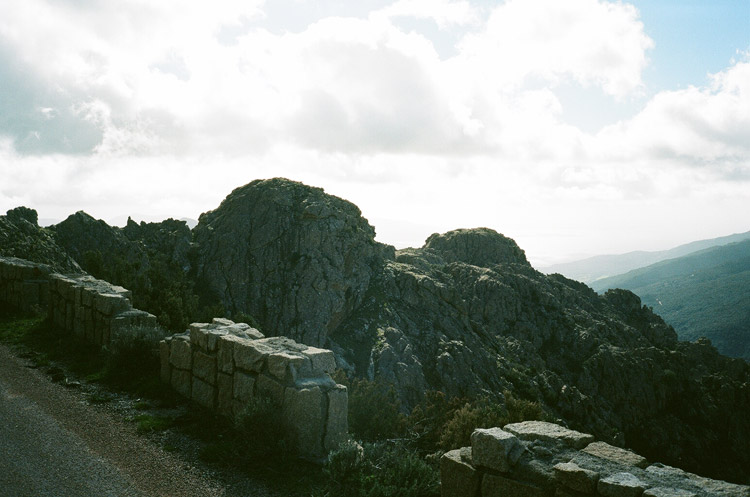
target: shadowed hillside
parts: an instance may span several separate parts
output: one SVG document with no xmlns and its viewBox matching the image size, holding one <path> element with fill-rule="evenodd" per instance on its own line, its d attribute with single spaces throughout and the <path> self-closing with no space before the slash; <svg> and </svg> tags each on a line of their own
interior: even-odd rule
<svg viewBox="0 0 750 497">
<path fill-rule="evenodd" d="M 443 391 L 447 396 L 504 400 L 504 391 L 516 398 L 538 402 L 551 419 L 558 418 L 601 439 L 631 447 L 647 457 L 717 478 L 746 482 L 750 465 L 750 418 L 741 414 L 750 410 L 750 365 L 722 356 L 708 343 L 680 343 L 674 330 L 630 292 L 618 289 L 599 295 L 585 285 L 558 275 L 546 276 L 530 266 L 522 249 L 512 240 L 488 228 L 463 229 L 430 236 L 423 247 L 398 250 L 374 241 L 375 232 L 355 205 L 312 187 L 280 178 L 255 181 L 232 192 L 216 210 L 203 214 L 192 234 L 174 221 L 129 226 L 109 232 L 83 216 L 70 226 L 83 232 L 64 239 L 69 252 L 85 258 L 94 248 L 75 245 L 97 235 L 107 238 L 98 244 L 104 273 L 110 260 L 147 261 L 123 276 L 145 278 L 142 289 L 161 313 L 142 307 L 173 323 L 169 308 L 194 310 L 195 299 L 230 316 L 256 322 L 267 336 L 282 335 L 334 350 L 338 367 L 351 378 L 378 379 L 392 386 L 403 412 L 418 404 L 431 391 Z M 139 247 L 131 253 L 118 252 L 125 246 Z M 172 277 L 159 280 L 164 266 Z M 62 222 L 55 230 L 63 240 Z"/>
<path fill-rule="evenodd" d="M 750 360 L 750 240 L 701 251 L 687 256 L 662 262 L 621 275 L 595 282 L 592 286 L 597 292 L 612 288 L 624 288 L 638 294 L 646 305 L 653 307 L 654 311 L 675 327 L 681 340 L 692 340 L 705 336 L 724 354 Z"/>
</svg>

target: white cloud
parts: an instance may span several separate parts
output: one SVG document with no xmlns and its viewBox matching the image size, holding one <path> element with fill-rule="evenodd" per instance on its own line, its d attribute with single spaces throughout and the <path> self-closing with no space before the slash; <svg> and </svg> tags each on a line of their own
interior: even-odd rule
<svg viewBox="0 0 750 497">
<path fill-rule="evenodd" d="M 373 15 L 391 17 L 407 17 L 432 19 L 442 30 L 452 26 L 460 26 L 478 23 L 480 16 L 479 9 L 473 6 L 467 1 L 437 0 L 397 0 L 396 2 L 374 13 Z"/>
<path fill-rule="evenodd" d="M 527 242 L 533 250 L 550 252 L 549 238 L 534 236 L 529 226 L 554 225 L 558 231 L 603 218 L 618 227 L 659 208 L 650 198 L 679 199 L 687 213 L 718 212 L 684 200 L 690 198 L 712 203 L 731 193 L 734 205 L 750 199 L 739 186 L 750 182 L 750 62 L 738 62 L 713 77 L 712 85 L 656 94 L 636 116 L 591 135 L 568 123 L 557 91 L 562 84 L 591 88 L 611 99 L 641 98 L 648 51 L 653 45 L 634 7 L 626 3 L 597 0 L 508 0 L 487 11 L 466 0 L 399 0 L 359 17 L 325 17 L 292 32 L 273 31 L 264 22 L 262 1 L 205 2 L 174 0 L 165 2 L 92 0 L 82 3 L 27 0 L 6 7 L 0 20 L 0 79 L 23 82 L 12 87 L 15 102 L 0 99 L 0 205 L 26 203 L 39 208 L 41 217 L 62 217 L 80 208 L 105 219 L 131 212 L 193 217 L 217 204 L 231 189 L 259 177 L 286 176 L 320 186 L 358 204 L 379 230 L 402 244 L 419 245 L 430 232 L 486 224 Z M 436 44 L 459 37 L 450 57 L 436 52 Z M 228 25 L 239 26 L 231 44 L 222 44 L 219 33 Z M 424 24 L 402 21 L 432 19 L 440 29 L 417 29 Z M 394 219 L 404 221 L 392 230 L 377 224 Z"/>
<path fill-rule="evenodd" d="M 642 87 L 641 73 L 647 63 L 646 52 L 654 43 L 645 33 L 637 11 L 632 5 L 594 0 L 509 0 L 493 11 L 484 30 L 477 34 L 468 36 L 461 44 L 462 56 L 473 70 L 472 73 L 498 88 L 517 87 L 529 77 L 542 78 L 550 83 L 555 83 L 561 78 L 569 77 L 584 85 L 599 85 L 610 95 L 622 97 Z"/>
<path fill-rule="evenodd" d="M 701 88 L 692 86 L 687 89 L 661 92 L 653 97 L 641 112 L 631 119 L 605 128 L 598 135 L 592 149 L 599 159 L 627 160 L 650 159 L 657 161 L 668 161 L 673 164 L 714 168 L 717 173 L 734 173 L 738 167 L 750 175 L 750 61 L 736 63 L 724 71 L 711 76 L 711 86 Z"/>
</svg>

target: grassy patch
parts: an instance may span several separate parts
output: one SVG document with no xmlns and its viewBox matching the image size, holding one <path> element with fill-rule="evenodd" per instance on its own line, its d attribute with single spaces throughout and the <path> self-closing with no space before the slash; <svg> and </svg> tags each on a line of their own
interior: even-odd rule
<svg viewBox="0 0 750 497">
<path fill-rule="evenodd" d="M 173 426 L 174 422 L 174 419 L 168 417 L 151 415 L 149 414 L 143 414 L 136 417 L 134 420 L 137 424 L 137 431 L 141 433 L 154 432 L 163 431 Z"/>
</svg>

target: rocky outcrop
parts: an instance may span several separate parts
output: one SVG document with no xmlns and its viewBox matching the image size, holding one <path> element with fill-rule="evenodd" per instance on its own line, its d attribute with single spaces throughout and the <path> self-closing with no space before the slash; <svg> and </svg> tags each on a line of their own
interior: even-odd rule
<svg viewBox="0 0 750 497">
<path fill-rule="evenodd" d="M 180 268 L 186 273 L 191 270 L 191 261 L 192 233 L 186 222 L 181 220 L 167 219 L 160 222 L 149 223 L 143 222 L 137 223 L 128 217 L 127 225 L 121 230 L 127 239 L 138 244 L 144 249 L 152 263 L 156 255 L 161 255 L 167 264 L 174 265 Z"/>
<path fill-rule="evenodd" d="M 294 439 L 301 456 L 318 460 L 347 439 L 347 389 L 335 383 L 330 375 L 336 367 L 332 351 L 302 345 L 284 337 L 265 337 L 257 330 L 244 323 L 238 323 L 222 318 L 215 318 L 212 323 L 193 323 L 187 333 L 172 336 L 161 342 L 161 379 L 181 394 L 208 408 L 241 422 L 254 402 L 267 398 L 278 408 L 280 417 Z"/>
<path fill-rule="evenodd" d="M 533 421 L 507 425 L 503 428 L 479 429 L 472 434 L 471 446 L 451 451 L 441 457 L 441 483 L 442 497 L 517 497 L 540 496 L 666 497 L 671 496 L 694 497 L 750 497 L 750 487 L 706 478 L 661 464 L 649 464 L 646 459 L 630 451 L 614 447 L 604 442 L 595 442 L 593 436 L 550 423 Z"/>
<path fill-rule="evenodd" d="M 560 418 L 610 444 L 627 446 L 652 459 L 719 478 L 742 482 L 750 479 L 750 418 L 740 414 L 750 411 L 750 367 L 746 362 L 723 357 L 706 341 L 678 342 L 675 331 L 628 291 L 614 290 L 599 296 L 583 283 L 534 271 L 514 241 L 485 227 L 432 235 L 422 247 L 396 251 L 374 241 L 374 231 L 354 205 L 317 189 L 283 179 L 253 182 L 230 193 L 217 209 L 202 215 L 187 260 L 195 280 L 187 281 L 163 303 L 164 291 L 149 295 L 147 285 L 126 287 L 148 295 L 164 309 L 195 288 L 209 305 L 220 300 L 229 314 L 249 313 L 266 335 L 283 335 L 305 344 L 334 350 L 338 367 L 354 375 L 393 383 L 405 410 L 421 401 L 426 390 L 440 390 L 449 396 L 486 397 L 502 402 L 502 391 L 509 390 L 517 397 L 539 402 L 553 419 Z M 169 254 L 170 263 L 183 259 L 187 242 L 184 227 L 162 224 L 158 228 L 130 223 L 119 237 L 103 229 L 101 244 L 93 234 L 89 246 L 117 246 L 117 239 L 136 247 L 133 262 L 155 246 Z M 80 214 L 75 222 L 94 233 L 100 225 Z M 168 274 L 168 283 L 185 277 L 183 266 Z M 15 216 L 32 227 L 28 211 Z M 183 323 L 188 310 L 172 319 L 171 323 Z"/>
<path fill-rule="evenodd" d="M 477 228 L 475 229 L 461 229 L 442 234 L 433 234 L 426 240 L 423 250 L 427 251 L 432 250 L 436 252 L 447 262 L 462 262 L 476 266 L 485 267 L 506 263 L 515 263 L 529 265 L 524 253 L 513 240 L 487 228 Z"/>
<path fill-rule="evenodd" d="M 202 214 L 194 231 L 198 254 L 197 267 L 199 286 L 219 298 L 230 313 L 243 312 L 251 314 L 265 332 L 285 335 L 310 345 L 323 346 L 329 336 L 362 302 L 371 279 L 382 263 L 385 248 L 374 241 L 374 230 L 362 216 L 358 208 L 347 201 L 325 194 L 323 190 L 279 178 L 253 182 L 232 192 L 216 210 Z"/>
<path fill-rule="evenodd" d="M 363 305 L 330 337 L 340 356 L 340 364 L 358 375 L 381 378 L 394 384 L 405 404 L 413 405 L 421 399 L 425 389 L 441 390 L 450 396 L 498 396 L 503 390 L 542 403 L 552 416 L 562 418 L 613 444 L 626 444 L 651 458 L 720 477 L 743 481 L 750 458 L 745 448 L 750 442 L 750 419 L 736 415 L 750 408 L 750 368 L 745 362 L 720 356 L 706 343 L 678 343 L 675 331 L 647 308 L 631 292 L 616 290 L 600 296 L 586 286 L 558 275 L 546 276 L 534 270 L 503 236 L 482 230 L 459 230 L 445 235 L 449 248 L 435 247 L 436 235 L 422 248 L 396 251 L 396 261 L 385 261 L 382 272 L 374 278 Z M 487 238 L 500 244 L 485 244 L 489 253 L 485 258 L 472 249 Z"/>
<path fill-rule="evenodd" d="M 131 241 L 123 234 L 120 228 L 110 226 L 105 222 L 94 218 L 83 211 L 79 211 L 58 224 L 51 227 L 58 244 L 87 271 L 97 276 L 108 276 L 113 270 L 111 264 L 126 265 L 140 274 L 144 274 L 148 270 L 149 262 L 144 250 L 137 244 Z"/>
<path fill-rule="evenodd" d="M 35 210 L 24 207 L 18 207 L 8 211 L 5 216 L 0 216 L 0 256 L 21 258 L 33 262 L 47 265 L 54 271 L 81 273 L 82 271 L 80 267 L 55 240 L 52 232 L 44 228 L 39 227 L 37 223 L 38 216 Z"/>
</svg>

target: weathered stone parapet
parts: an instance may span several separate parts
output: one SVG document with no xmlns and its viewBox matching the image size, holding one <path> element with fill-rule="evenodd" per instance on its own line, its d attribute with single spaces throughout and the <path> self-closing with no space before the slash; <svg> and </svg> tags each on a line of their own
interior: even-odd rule
<svg viewBox="0 0 750 497">
<path fill-rule="evenodd" d="M 262 398 L 270 399 L 279 409 L 280 416 L 296 438 L 300 452 L 303 456 L 314 459 L 320 458 L 347 439 L 347 389 L 335 383 L 330 375 L 335 369 L 333 351 L 306 346 L 284 337 L 265 337 L 257 330 L 244 323 L 235 323 L 227 319 L 217 318 L 211 323 L 193 323 L 185 333 L 171 336 L 161 342 L 161 378 L 177 391 L 197 403 L 238 421 L 245 415 L 252 404 Z"/>
<path fill-rule="evenodd" d="M 49 276 L 52 271 L 49 266 L 30 262 L 25 260 L 12 257 L 0 257 L 0 301 L 17 308 L 26 310 L 39 309 L 46 309 L 48 302 L 48 296 Z"/>
<path fill-rule="evenodd" d="M 591 435 L 574 431 L 552 423 L 531 421 L 507 425 L 503 428 L 477 429 L 471 437 L 472 446 L 448 452 L 441 459 L 442 497 L 524 497 L 528 496 L 551 497 L 580 496 L 625 497 L 670 496 L 719 497 L 750 497 L 750 487 L 709 479 L 661 464 L 649 464 L 646 459 L 630 451 L 595 441 Z"/>
<path fill-rule="evenodd" d="M 87 275 L 69 275 L 51 274 L 49 278 L 49 317 L 53 324 L 81 339 L 102 346 L 117 347 L 137 339 L 157 343 L 167 334 L 158 325 L 155 315 L 133 308 L 131 302 L 131 291 Z"/>
</svg>

